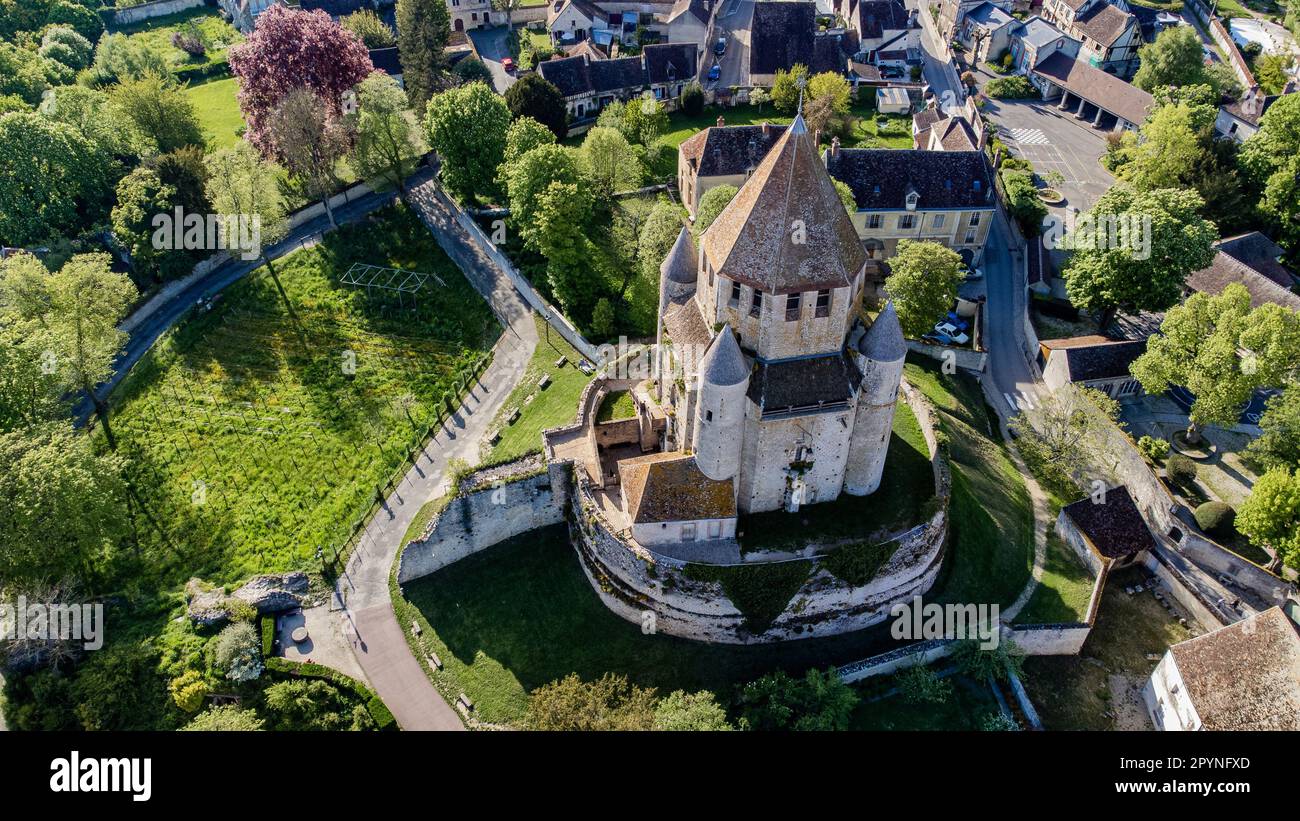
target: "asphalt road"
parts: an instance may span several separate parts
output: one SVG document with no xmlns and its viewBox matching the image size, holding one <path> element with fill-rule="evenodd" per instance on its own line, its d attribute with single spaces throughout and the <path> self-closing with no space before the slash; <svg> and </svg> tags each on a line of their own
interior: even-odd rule
<svg viewBox="0 0 1300 821">
<path fill-rule="evenodd" d="M 921 42 L 924 61 L 923 76 L 943 106 L 960 105 L 964 100 L 964 94 L 955 68 L 939 45 L 941 41 L 935 24 L 930 14 L 927 3 L 916 0 L 906 0 L 906 7 L 918 10 L 918 18 L 922 21 Z"/>
<path fill-rule="evenodd" d="M 1037 393 L 1036 375 L 1029 363 L 1025 349 L 1023 328 L 1027 299 L 1023 254 L 1012 248 L 1011 233 L 1004 215 L 998 211 L 985 250 L 984 263 L 987 291 L 985 326 L 985 346 L 988 352 L 988 371 L 1004 403 L 1001 409 L 1014 413 L 1023 396 L 1031 398 Z"/>
<path fill-rule="evenodd" d="M 745 87 L 749 85 L 749 73 L 750 31 L 755 0 L 724 0 L 724 4 L 718 11 L 715 21 L 715 37 L 706 46 L 705 56 L 701 67 L 701 77 L 705 79 L 710 68 L 716 63 L 722 65 L 720 79 L 715 82 L 702 81 L 707 88 L 727 88 L 733 86 Z M 728 41 L 726 50 L 720 61 L 714 54 L 713 48 L 718 36 L 726 35 Z"/>
<path fill-rule="evenodd" d="M 501 61 L 505 58 L 511 56 L 508 44 L 509 28 L 505 26 L 472 30 L 468 33 L 482 60 L 493 76 L 495 90 L 502 95 L 508 87 L 518 80 L 515 76 L 505 71 Z"/>
</svg>

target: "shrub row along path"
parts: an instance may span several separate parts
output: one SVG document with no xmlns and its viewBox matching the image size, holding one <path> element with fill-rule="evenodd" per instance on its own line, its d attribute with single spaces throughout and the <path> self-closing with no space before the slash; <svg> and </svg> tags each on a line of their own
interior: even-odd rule
<svg viewBox="0 0 1300 821">
<path fill-rule="evenodd" d="M 505 274 L 456 220 L 452 207 L 429 174 L 424 175 L 410 187 L 409 204 L 426 224 L 442 248 L 488 302 L 506 329 L 495 347 L 493 361 L 464 398 L 462 405 L 425 445 L 417 461 L 368 524 L 335 590 L 346 605 L 339 624 L 370 682 L 404 730 L 463 730 L 461 719 L 435 689 L 411 651 L 393 610 L 389 584 L 390 572 L 410 523 L 424 504 L 445 491 L 448 461 L 458 458 L 471 465 L 479 462 L 479 448 L 494 417 L 526 369 L 539 338 L 531 311 Z"/>
</svg>

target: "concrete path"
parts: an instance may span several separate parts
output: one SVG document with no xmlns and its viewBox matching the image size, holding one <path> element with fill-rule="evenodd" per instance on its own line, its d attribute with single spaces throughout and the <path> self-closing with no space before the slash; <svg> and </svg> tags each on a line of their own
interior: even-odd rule
<svg viewBox="0 0 1300 821">
<path fill-rule="evenodd" d="M 459 714 L 437 692 L 412 653 L 392 608 L 389 584 L 390 572 L 406 531 L 419 509 L 446 490 L 446 466 L 453 457 L 472 465 L 479 461 L 479 446 L 495 416 L 528 365 L 538 340 L 533 314 L 502 272 L 455 220 L 450 204 L 427 173 L 412 189 L 408 200 L 442 247 L 491 306 L 505 326 L 490 365 L 449 422 L 425 446 L 417 462 L 368 525 L 336 588 L 345 605 L 345 634 L 366 676 L 404 730 L 464 730 Z"/>
</svg>

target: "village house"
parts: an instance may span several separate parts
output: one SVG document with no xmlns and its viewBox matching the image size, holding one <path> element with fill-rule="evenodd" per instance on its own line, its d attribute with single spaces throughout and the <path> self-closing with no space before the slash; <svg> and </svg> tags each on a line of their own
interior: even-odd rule
<svg viewBox="0 0 1300 821">
<path fill-rule="evenodd" d="M 974 96 L 969 96 L 962 107 L 945 110 L 933 100 L 924 110 L 912 116 L 913 147 L 919 150 L 964 151 L 982 150 L 987 141 L 982 118 L 979 113 Z"/>
<path fill-rule="evenodd" d="M 823 157 L 832 177 L 848 185 L 858 206 L 850 218 L 870 259 L 887 259 L 893 255 L 901 239 L 938 242 L 960 253 L 968 265 L 980 264 L 996 206 L 991 173 L 982 150 L 950 151 L 869 149 L 842 149 L 835 140 Z"/>
<path fill-rule="evenodd" d="M 1240 144 L 1257 132 L 1262 118 L 1269 108 L 1282 95 L 1265 95 L 1257 85 L 1243 93 L 1239 99 L 1220 106 L 1215 123 L 1215 131 L 1220 136 L 1230 138 Z"/>
<path fill-rule="evenodd" d="M 552 43 L 558 45 L 572 44 L 591 38 L 596 31 L 610 32 L 610 20 L 608 14 L 589 0 L 555 0 L 548 6 L 547 17 L 547 27 Z"/>
<path fill-rule="evenodd" d="M 766 123 L 752 126 L 726 126 L 724 118 L 720 115 L 716 126 L 704 129 L 681 143 L 678 150 L 678 165 L 677 182 L 681 200 L 693 220 L 702 196 L 710 189 L 725 184 L 739 188 L 752 174 L 783 132 L 784 128 Z"/>
<path fill-rule="evenodd" d="M 862 0 L 850 4 L 847 19 L 849 29 L 856 34 L 859 42 L 857 54 L 866 55 L 879 51 L 916 49 L 920 47 L 920 26 L 914 10 L 909 11 L 900 0 Z"/>
<path fill-rule="evenodd" d="M 1138 49 L 1143 43 L 1139 21 L 1129 10 L 1124 0 L 1044 0 L 1041 15 L 1082 44 L 1078 59 L 1093 67 L 1123 78 L 1131 77 L 1138 67 Z"/>
<path fill-rule="evenodd" d="M 1045 384 L 1053 390 L 1072 384 L 1098 390 L 1115 399 L 1140 395 L 1141 387 L 1128 371 L 1131 363 L 1146 350 L 1146 340 L 1128 340 L 1116 341 L 1100 335 L 1086 335 L 1072 338 L 1040 340 L 1038 358 Z"/>
<path fill-rule="evenodd" d="M 1223 239 L 1215 243 L 1216 254 L 1210 266 L 1188 276 L 1184 286 L 1187 292 L 1201 292 L 1213 295 L 1221 293 L 1230 283 L 1241 284 L 1250 293 L 1252 309 L 1267 304 L 1275 304 L 1293 310 L 1300 310 L 1300 297 L 1293 289 L 1297 283 L 1296 277 L 1279 261 L 1285 250 L 1259 232 L 1250 232 L 1245 234 Z"/>
<path fill-rule="evenodd" d="M 1237 622 L 1171 646 L 1157 666 L 1142 693 L 1153 726 L 1162 730 L 1255 731 L 1264 730 L 1300 730 L 1300 638 L 1295 625 L 1281 608 L 1275 606 Z"/>
<path fill-rule="evenodd" d="M 755 2 L 750 32 L 750 84 L 757 86 L 772 86 L 778 70 L 790 70 L 796 63 L 806 66 L 811 74 L 826 72 L 845 73 L 849 57 L 859 52 L 855 31 L 819 31 L 816 21 L 816 2 L 764 1 Z"/>
<path fill-rule="evenodd" d="M 1049 22 L 1035 15 L 1021 24 L 1013 32 L 1010 46 L 1013 60 L 1013 68 L 1019 73 L 1027 77 L 1040 93 L 1047 94 L 1054 89 L 1050 82 L 1034 74 L 1033 70 L 1047 58 L 1059 52 L 1073 60 L 1077 59 L 1081 43 L 1065 34 Z"/>
<path fill-rule="evenodd" d="M 957 38 L 957 32 L 966 15 L 976 8 L 988 2 L 1009 15 L 1014 9 L 1012 0 L 942 0 L 938 5 L 937 28 L 946 39 L 950 41 Z"/>
<path fill-rule="evenodd" d="M 628 45 L 658 41 L 695 44 L 699 53 L 703 52 L 714 0 L 574 0 L 554 0 L 547 6 L 547 28 L 553 44 L 564 47 L 590 38 L 607 50 L 616 42 Z"/>
<path fill-rule="evenodd" d="M 1101 494 L 1085 498 L 1063 507 L 1055 521 L 1055 531 L 1095 577 L 1138 562 L 1157 545 L 1141 513 L 1127 488 L 1121 485 L 1106 489 Z"/>
<path fill-rule="evenodd" d="M 616 100 L 626 100 L 648 92 L 658 100 L 674 101 L 694 77 L 697 69 L 697 47 L 688 43 L 647 45 L 640 55 L 613 59 L 596 59 L 588 54 L 544 61 L 537 66 L 539 74 L 557 87 L 565 98 L 569 116 L 575 120 L 594 118 L 604 106 Z"/>
<path fill-rule="evenodd" d="M 451 17 L 452 32 L 463 32 L 475 29 L 484 28 L 492 24 L 493 8 L 490 0 L 445 0 Z"/>
<path fill-rule="evenodd" d="M 976 63 L 1000 61 L 1003 53 L 1009 53 L 1013 34 L 1020 26 L 1019 22 L 1007 12 L 992 3 L 985 2 L 971 9 L 962 19 L 955 32 L 954 39 L 971 52 L 971 60 Z"/>
</svg>

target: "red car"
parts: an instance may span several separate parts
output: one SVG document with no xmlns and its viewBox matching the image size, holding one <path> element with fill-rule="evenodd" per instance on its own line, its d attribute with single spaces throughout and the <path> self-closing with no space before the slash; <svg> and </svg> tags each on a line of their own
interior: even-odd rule
<svg viewBox="0 0 1300 821">
<path fill-rule="evenodd" d="M 507 57 L 502 60 L 502 66 L 507 73 L 513 73 L 515 69 L 515 62 L 511 57 Z"/>
</svg>

